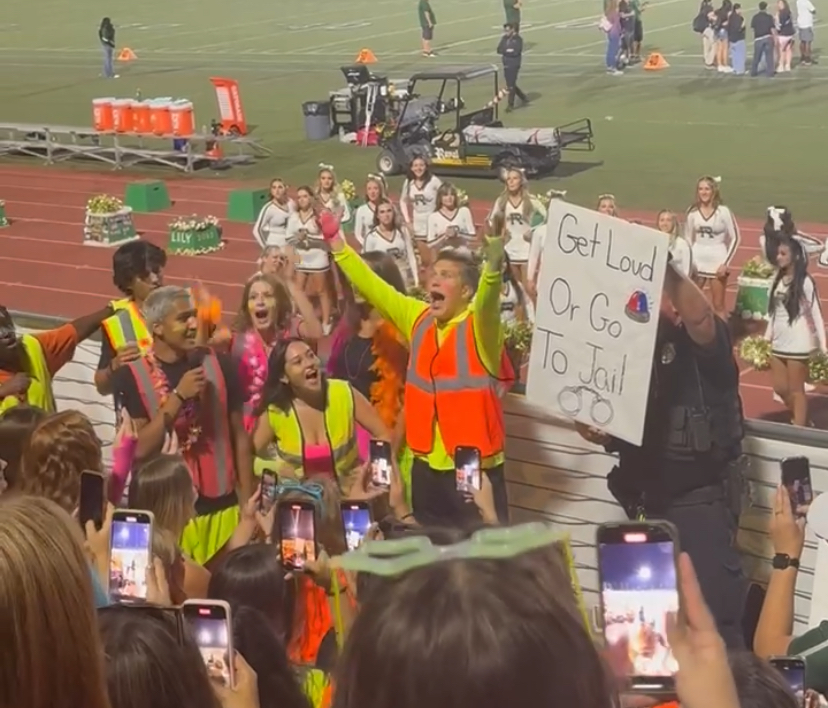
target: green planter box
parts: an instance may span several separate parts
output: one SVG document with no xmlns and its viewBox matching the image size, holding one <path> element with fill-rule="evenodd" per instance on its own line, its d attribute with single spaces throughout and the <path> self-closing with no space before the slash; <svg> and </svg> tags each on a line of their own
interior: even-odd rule
<svg viewBox="0 0 828 708">
<path fill-rule="evenodd" d="M 127 184 L 125 191 L 124 203 L 138 213 L 151 213 L 165 210 L 171 208 L 171 202 L 166 185 L 163 181 L 149 180 L 143 180 Z"/>
<path fill-rule="evenodd" d="M 84 245 L 107 247 L 118 246 L 126 242 L 138 239 L 132 218 L 133 210 L 129 207 L 125 207 L 116 212 L 105 214 L 90 213 L 87 209 L 84 226 Z"/>
<path fill-rule="evenodd" d="M 5 202 L 0 200 L 0 227 L 8 226 L 8 220 L 6 216 L 5 207 Z"/>
<path fill-rule="evenodd" d="M 735 312 L 744 320 L 762 321 L 768 319 L 769 296 L 773 278 L 757 278 L 745 276 L 739 276 L 737 280 L 738 286 L 736 299 Z"/>
<path fill-rule="evenodd" d="M 261 210 L 270 198 L 267 190 L 238 189 L 229 193 L 228 200 L 227 218 L 229 221 L 247 223 L 255 223 Z"/>
<path fill-rule="evenodd" d="M 221 228 L 217 226 L 210 226 L 204 229 L 194 230 L 184 230 L 170 229 L 167 250 L 168 254 L 192 256 L 215 252 L 223 248 L 224 244 L 221 237 Z"/>
</svg>

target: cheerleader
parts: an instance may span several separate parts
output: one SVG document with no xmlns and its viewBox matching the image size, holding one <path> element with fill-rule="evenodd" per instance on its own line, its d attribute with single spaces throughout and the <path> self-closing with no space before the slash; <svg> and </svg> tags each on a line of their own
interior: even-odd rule
<svg viewBox="0 0 828 708">
<path fill-rule="evenodd" d="M 770 290 L 769 305 L 769 320 L 765 336 L 771 343 L 771 372 L 774 391 L 782 400 L 792 415 L 792 424 L 803 426 L 808 424 L 808 415 L 805 385 L 808 377 L 810 357 L 817 351 L 826 352 L 826 334 L 816 285 L 813 279 L 807 272 L 807 258 L 801 244 L 795 239 L 784 239 L 778 244 L 776 260 L 779 269 Z"/>
<path fill-rule="evenodd" d="M 567 192 L 552 189 L 548 191 L 546 195 L 549 200 L 546 212 L 546 216 L 543 223 L 533 229 L 529 252 L 529 256 L 527 266 L 527 274 L 525 290 L 534 303 L 537 297 L 537 283 L 541 266 L 543 247 L 547 231 L 547 226 L 549 215 L 553 200 L 557 199 L 561 200 L 565 199 Z"/>
<path fill-rule="evenodd" d="M 504 254 L 504 267 L 500 301 L 501 321 L 504 325 L 513 325 L 519 322 L 534 322 L 534 308 L 531 301 L 527 298 L 524 290 L 520 283 L 516 280 L 510 266 L 508 255 Z"/>
<path fill-rule="evenodd" d="M 425 158 L 417 155 L 411 162 L 402 189 L 400 200 L 400 206 L 405 223 L 414 239 L 423 268 L 427 268 L 431 264 L 430 251 L 427 244 L 428 228 L 428 219 L 437 207 L 437 192 L 442 184 L 441 180 L 432 174 Z"/>
<path fill-rule="evenodd" d="M 457 190 L 451 183 L 443 183 L 437 191 L 436 210 L 428 216 L 427 229 L 427 243 L 432 261 L 438 251 L 449 248 L 463 251 L 470 255 L 472 242 L 476 236 L 476 231 L 471 212 L 468 207 L 460 204 Z"/>
<path fill-rule="evenodd" d="M 725 297 L 729 272 L 729 265 L 740 243 L 740 235 L 735 219 L 730 211 L 722 202 L 719 186 L 719 178 L 705 176 L 698 181 L 695 204 L 688 210 L 685 232 L 686 237 L 691 245 L 693 262 L 695 267 L 697 284 L 704 290 L 705 285 L 709 285 L 711 303 L 716 314 L 723 319 L 727 319 Z"/>
<path fill-rule="evenodd" d="M 768 206 L 766 223 L 759 237 L 760 248 L 766 262 L 775 266 L 778 246 L 781 241 L 791 238 L 796 239 L 803 248 L 807 258 L 824 250 L 824 244 L 817 239 L 806 234 L 799 233 L 790 211 L 785 206 Z"/>
<path fill-rule="evenodd" d="M 383 201 L 387 199 L 387 186 L 384 178 L 379 175 L 369 174 L 365 187 L 365 202 L 355 210 L 354 225 L 354 238 L 359 246 L 358 250 L 362 250 L 366 235 L 374 226 L 377 206 Z"/>
<path fill-rule="evenodd" d="M 253 236 L 257 243 L 264 249 L 269 246 L 284 248 L 286 241 L 287 223 L 290 216 L 296 209 L 294 201 L 287 195 L 287 186 L 282 179 L 276 178 L 270 182 L 270 200 L 261 210 L 253 228 Z"/>
<path fill-rule="evenodd" d="M 609 216 L 618 217 L 618 210 L 615 196 L 611 194 L 603 194 L 598 197 L 596 208 L 598 212 Z"/>
<path fill-rule="evenodd" d="M 327 282 L 327 277 L 330 270 L 329 250 L 317 223 L 318 206 L 315 202 L 313 189 L 304 185 L 297 190 L 297 209 L 289 218 L 287 228 L 287 242 L 295 249 L 298 256 L 296 271 L 297 284 L 309 295 L 319 294 L 323 331 L 325 335 L 330 333 L 333 302 Z"/>
<path fill-rule="evenodd" d="M 319 170 L 313 193 L 319 208 L 328 210 L 337 215 L 341 223 L 345 224 L 351 220 L 352 216 L 349 203 L 337 179 L 333 166 L 328 164 L 320 163 Z"/>
<path fill-rule="evenodd" d="M 364 246 L 364 253 L 379 252 L 384 253 L 392 258 L 402 277 L 408 289 L 419 284 L 417 263 L 413 243 L 406 230 L 398 221 L 398 214 L 390 200 L 385 199 L 377 206 L 374 225 L 365 237 Z"/>
<path fill-rule="evenodd" d="M 672 265 L 686 277 L 692 277 L 693 270 L 692 253 L 689 242 L 680 234 L 679 222 L 675 214 L 669 210 L 662 210 L 657 214 L 656 227 L 661 232 L 669 235 L 669 251 L 672 257 Z"/>
<path fill-rule="evenodd" d="M 511 261 L 511 268 L 517 280 L 525 287 L 527 282 L 527 268 L 533 229 L 545 220 L 545 211 L 543 205 L 531 196 L 528 190 L 528 184 L 524 172 L 518 169 L 511 169 L 506 172 L 504 190 L 496 200 L 488 219 L 489 225 L 494 225 L 496 215 L 503 219 L 505 243 L 505 251 Z"/>
</svg>

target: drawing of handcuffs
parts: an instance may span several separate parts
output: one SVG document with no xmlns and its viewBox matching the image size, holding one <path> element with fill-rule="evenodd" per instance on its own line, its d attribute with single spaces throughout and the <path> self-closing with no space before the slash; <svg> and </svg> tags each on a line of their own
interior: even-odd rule
<svg viewBox="0 0 828 708">
<path fill-rule="evenodd" d="M 581 411 L 584 405 L 584 392 L 592 394 L 592 401 L 588 408 L 589 417 L 598 426 L 606 426 L 614 419 L 614 410 L 610 401 L 599 393 L 588 386 L 581 385 L 579 386 L 569 386 L 562 389 L 558 395 L 558 403 L 563 413 L 570 417 L 575 418 Z"/>
</svg>

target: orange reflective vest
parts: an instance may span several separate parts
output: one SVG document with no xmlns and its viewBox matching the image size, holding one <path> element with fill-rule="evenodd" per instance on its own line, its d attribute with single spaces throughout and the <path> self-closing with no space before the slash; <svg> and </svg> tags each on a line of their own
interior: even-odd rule
<svg viewBox="0 0 828 708">
<path fill-rule="evenodd" d="M 479 447 L 483 458 L 503 452 L 505 436 L 502 408 L 497 391 L 498 379 L 487 371 L 476 348 L 473 317 L 469 316 L 454 327 L 439 345 L 435 319 L 426 310 L 413 327 L 404 396 L 407 444 L 415 454 L 426 455 L 433 450 L 435 424 L 439 425 L 441 437 L 449 454 L 459 445 Z"/>
</svg>

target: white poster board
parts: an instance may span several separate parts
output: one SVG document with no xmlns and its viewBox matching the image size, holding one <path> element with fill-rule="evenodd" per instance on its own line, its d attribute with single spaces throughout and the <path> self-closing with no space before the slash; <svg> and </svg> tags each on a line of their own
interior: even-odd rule
<svg viewBox="0 0 828 708">
<path fill-rule="evenodd" d="M 558 200 L 551 201 L 539 280 L 535 323 L 528 369 L 527 400 L 557 413 L 639 446 L 642 441 L 661 297 L 669 246 L 668 235 Z"/>
</svg>

